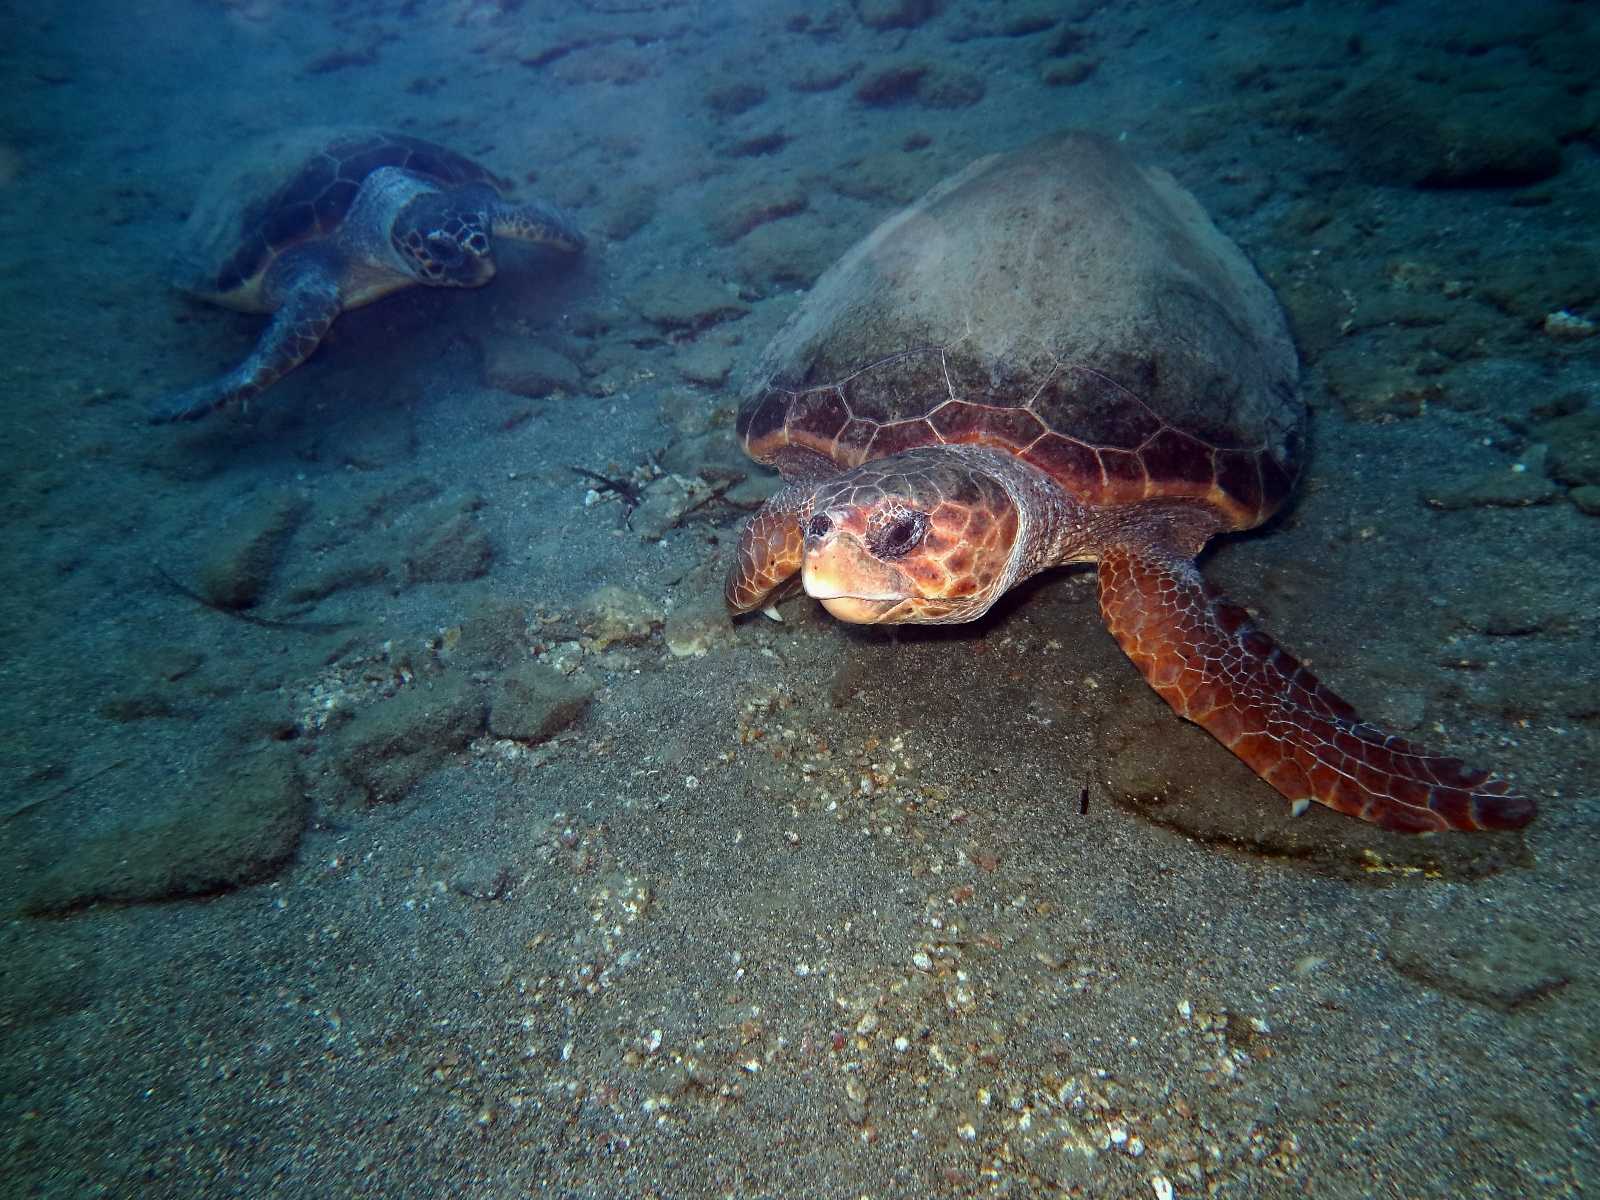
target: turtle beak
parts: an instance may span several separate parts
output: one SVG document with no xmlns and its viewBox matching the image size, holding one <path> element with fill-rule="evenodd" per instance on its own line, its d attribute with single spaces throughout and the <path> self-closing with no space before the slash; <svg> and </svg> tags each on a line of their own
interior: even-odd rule
<svg viewBox="0 0 1600 1200">
<path fill-rule="evenodd" d="M 899 571 L 869 554 L 851 533 L 836 532 L 805 548 L 802 569 L 802 583 L 807 594 L 820 602 L 835 618 L 854 623 L 875 623 L 902 602 L 910 593 L 906 580 Z"/>
</svg>

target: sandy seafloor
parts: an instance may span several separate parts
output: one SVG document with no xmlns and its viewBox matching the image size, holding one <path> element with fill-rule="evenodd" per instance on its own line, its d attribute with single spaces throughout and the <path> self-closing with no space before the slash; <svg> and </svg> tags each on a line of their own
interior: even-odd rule
<svg viewBox="0 0 1600 1200">
<path fill-rule="evenodd" d="M 6 4 L 0 147 L 0 386 L 5 404 L 0 1020 L 0 1192 L 7 1196 L 762 1197 L 1563 1197 L 1598 1190 L 1596 978 L 1600 795 L 1600 342 L 1583 325 L 1600 317 L 1600 28 L 1591 5 L 1418 3 L 480 3 L 97 2 Z M 970 159 L 1069 125 L 1102 130 L 1176 173 L 1255 259 L 1292 314 L 1313 416 L 1313 454 L 1294 505 L 1266 531 L 1216 544 L 1205 570 L 1372 719 L 1509 774 L 1543 806 L 1525 835 L 1402 839 L 1318 809 L 1302 817 L 1148 690 L 1099 624 L 1090 572 L 1056 573 L 965 630 L 861 632 L 796 600 L 782 623 L 724 621 L 718 586 L 736 523 L 772 482 L 740 457 L 730 427 L 745 372 L 816 274 L 879 220 Z M 260 322 L 188 302 L 162 284 L 165 258 L 212 160 L 249 134 L 332 121 L 377 124 L 447 142 L 570 211 L 592 238 L 577 265 L 508 249 L 497 281 L 475 294 L 407 293 L 343 318 L 319 356 L 253 405 L 183 427 L 147 427 L 146 406 L 243 356 Z M 573 466 L 630 482 L 644 503 L 626 513 Z"/>
</svg>

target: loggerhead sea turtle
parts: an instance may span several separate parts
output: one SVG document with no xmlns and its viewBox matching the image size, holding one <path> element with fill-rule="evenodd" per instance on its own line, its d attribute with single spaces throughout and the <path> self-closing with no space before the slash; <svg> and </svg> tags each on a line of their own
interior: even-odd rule
<svg viewBox="0 0 1600 1200">
<path fill-rule="evenodd" d="M 799 572 L 805 591 L 844 621 L 948 623 L 974 620 L 1016 583 L 1058 563 L 1097 562 L 1101 616 L 1148 681 L 1179 715 L 1199 723 L 1302 811 L 1310 800 L 1390 829 L 1412 831 L 1520 828 L 1536 810 L 1504 780 L 1371 726 L 1206 583 L 1192 560 L 1214 533 L 1257 527 L 1286 501 L 1301 465 L 1305 417 L 1294 347 L 1277 300 L 1243 255 L 1166 171 L 1140 167 L 1106 139 L 1072 132 L 978 161 L 878 227 L 826 272 L 764 353 L 736 426 L 748 454 L 780 470 L 786 483 L 743 528 L 724 594 L 734 614 L 770 606 Z"/>
<path fill-rule="evenodd" d="M 415 137 L 365 129 L 305 129 L 264 138 L 219 167 L 183 229 L 172 282 L 197 297 L 241 311 L 275 314 L 253 354 L 219 379 L 159 401 L 149 414 L 154 422 L 196 419 L 220 406 L 257 395 L 313 352 L 338 314 L 409 286 L 478 287 L 495 275 L 494 237 L 507 237 L 577 252 L 585 240 L 564 214 L 543 203 L 514 204 L 501 197 L 503 183 L 482 166 L 450 150 Z"/>
</svg>

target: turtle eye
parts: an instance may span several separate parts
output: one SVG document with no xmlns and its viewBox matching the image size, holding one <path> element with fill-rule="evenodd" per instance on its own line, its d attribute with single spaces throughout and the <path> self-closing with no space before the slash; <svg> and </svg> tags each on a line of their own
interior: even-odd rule
<svg viewBox="0 0 1600 1200">
<path fill-rule="evenodd" d="M 807 536 L 819 539 L 826 536 L 832 527 L 832 521 L 826 514 L 818 513 L 811 518 L 806 527 Z"/>
<path fill-rule="evenodd" d="M 916 547 L 926 534 L 930 523 L 927 515 L 917 510 L 897 509 L 888 514 L 887 519 L 869 529 L 867 537 L 867 548 L 878 559 L 891 560 L 902 557 Z"/>
</svg>

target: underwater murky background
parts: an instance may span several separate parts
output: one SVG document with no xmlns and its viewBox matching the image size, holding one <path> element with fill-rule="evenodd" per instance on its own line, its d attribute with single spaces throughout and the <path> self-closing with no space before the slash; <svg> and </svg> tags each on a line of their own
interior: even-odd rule
<svg viewBox="0 0 1600 1200">
<path fill-rule="evenodd" d="M 1598 1183 L 1596 986 L 1600 789 L 1600 10 L 1588 4 L 840 1 L 7 2 L 0 132 L 0 372 L 6 410 L 0 826 L 0 1191 L 15 1196 L 754 1197 L 1575 1197 Z M 1103 631 L 1090 571 L 1053 573 L 967 629 L 848 629 L 800 599 L 779 623 L 726 621 L 718 589 L 738 521 L 775 483 L 737 449 L 731 421 L 754 358 L 822 269 L 880 220 L 973 158 L 1067 126 L 1100 130 L 1177 175 L 1253 258 L 1291 313 L 1313 416 L 1313 456 L 1291 509 L 1264 531 L 1216 543 L 1206 573 L 1375 721 L 1511 775 L 1542 807 L 1524 835 L 1403 839 L 1319 809 L 1300 817 L 1204 733 L 1175 719 Z M 147 426 L 148 405 L 241 359 L 262 321 L 193 303 L 165 285 L 166 260 L 214 161 L 253 134 L 352 122 L 441 141 L 570 212 L 591 240 L 575 262 L 512 247 L 481 292 L 408 291 L 342 317 L 315 358 L 256 401 L 187 426 Z"/>
</svg>

